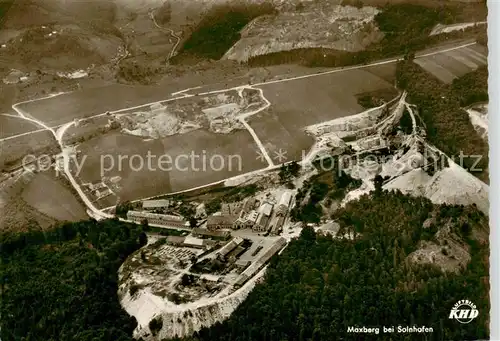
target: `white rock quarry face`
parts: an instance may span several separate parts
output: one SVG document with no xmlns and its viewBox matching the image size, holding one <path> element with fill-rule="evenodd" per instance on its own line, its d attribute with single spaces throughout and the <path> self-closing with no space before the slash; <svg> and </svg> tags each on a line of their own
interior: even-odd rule
<svg viewBox="0 0 500 341">
<path fill-rule="evenodd" d="M 58 72 L 57 75 L 62 78 L 75 79 L 83 78 L 88 76 L 88 72 L 84 70 L 77 70 L 77 71 L 65 73 L 61 72 Z"/>
<path fill-rule="evenodd" d="M 404 193 L 417 196 L 422 195 L 428 198 L 434 203 L 438 204 L 445 203 L 449 204 L 466 205 L 476 204 L 483 213 L 488 214 L 489 206 L 489 190 L 488 186 L 451 160 L 449 160 L 449 167 L 436 172 L 432 177 L 420 168 L 411 171 L 395 179 L 384 186 L 384 189 L 391 190 L 399 190 Z"/>
<path fill-rule="evenodd" d="M 363 7 L 359 9 L 351 6 L 341 6 L 335 5 L 329 6 L 324 3 L 321 5 L 312 3 L 306 10 L 298 12 L 294 11 L 280 13 L 276 16 L 266 16 L 257 18 L 241 31 L 242 38 L 225 54 L 224 58 L 241 61 L 247 61 L 250 57 L 275 52 L 299 48 L 307 48 L 322 47 L 348 51 L 361 51 L 368 45 L 381 39 L 383 35 L 372 22 L 375 16 L 379 11 L 373 7 Z"/>
<path fill-rule="evenodd" d="M 395 177 L 420 168 L 424 162 L 424 156 L 418 152 L 416 146 L 414 146 L 406 153 L 402 157 L 398 158 L 392 157 L 392 156 L 388 158 L 388 162 L 383 163 L 382 168 L 380 175 L 383 177 Z"/>
<path fill-rule="evenodd" d="M 432 201 L 436 203 L 443 203 L 463 205 L 470 205 L 474 203 L 484 213 L 488 215 L 489 207 L 489 187 L 464 169 L 450 160 L 450 167 L 444 169 L 434 175 L 426 189 L 426 196 Z"/>
<path fill-rule="evenodd" d="M 169 339 L 177 336 L 181 337 L 191 335 L 193 332 L 198 331 L 204 327 L 209 327 L 217 322 L 221 322 L 229 317 L 231 314 L 246 298 L 255 285 L 257 280 L 263 276 L 266 268 L 264 268 L 254 277 L 247 282 L 243 287 L 236 291 L 225 296 L 201 299 L 197 301 L 184 304 L 176 305 L 152 293 L 149 287 L 142 288 L 131 298 L 126 281 L 120 284 L 118 292 L 120 299 L 120 303 L 127 313 L 133 316 L 137 319 L 138 325 L 134 333 L 135 338 L 141 337 L 145 340 L 158 340 Z M 162 328 L 155 337 L 151 335 L 148 324 L 156 316 L 161 316 L 163 323 Z M 137 276 L 133 276 L 136 283 L 140 284 L 141 280 Z"/>
<path fill-rule="evenodd" d="M 470 120 L 476 131 L 483 139 L 488 140 L 488 128 L 489 124 L 488 113 L 488 103 L 483 105 L 477 106 L 466 110 L 469 115 Z"/>
</svg>

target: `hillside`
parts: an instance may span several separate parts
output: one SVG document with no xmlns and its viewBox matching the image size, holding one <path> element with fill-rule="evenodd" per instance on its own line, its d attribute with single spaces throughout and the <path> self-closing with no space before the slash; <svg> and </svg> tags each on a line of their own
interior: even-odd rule
<svg viewBox="0 0 500 341">
<path fill-rule="evenodd" d="M 8 63 L 10 67 L 18 68 L 25 71 L 36 69 L 47 69 L 61 71 L 70 71 L 89 68 L 92 64 L 101 65 L 110 61 L 117 53 L 119 46 L 123 45 L 121 32 L 114 26 L 117 8 L 112 2 L 92 1 L 80 2 L 55 0 L 41 1 L 24 0 L 15 2 L 3 19 L 0 35 L 0 43 L 6 45 L 2 50 L 2 63 Z"/>
<path fill-rule="evenodd" d="M 292 241 L 283 254 L 272 262 L 263 284 L 257 286 L 247 299 L 226 322 L 204 330 L 189 340 L 330 340 L 334 339 L 353 340 L 422 340 L 426 339 L 463 340 L 488 338 L 488 222 L 485 216 L 472 207 L 448 206 L 435 206 L 426 199 L 409 197 L 401 194 L 385 192 L 364 196 L 358 201 L 350 203 L 336 214 L 341 226 L 340 234 L 349 231 L 356 234 L 356 239 L 333 239 L 316 235 L 311 228 L 305 228 L 298 240 Z M 445 223 L 449 231 L 470 257 L 470 262 L 456 274 L 444 272 L 434 265 L 414 261 L 414 253 L 428 243 L 436 243 L 438 252 L 448 259 L 453 259 L 452 247 L 437 237 Z M 408 325 L 426 326 L 434 329 L 433 334 L 346 334 L 347 326 Z M 461 325 L 447 318 L 452 305 L 466 296 L 478 306 L 480 317 L 469 324 Z"/>
</svg>

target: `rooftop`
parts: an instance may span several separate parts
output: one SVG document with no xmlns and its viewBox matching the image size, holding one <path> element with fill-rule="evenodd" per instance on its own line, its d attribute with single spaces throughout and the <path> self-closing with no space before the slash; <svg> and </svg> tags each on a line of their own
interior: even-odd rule
<svg viewBox="0 0 500 341">
<path fill-rule="evenodd" d="M 191 236 L 186 236 L 184 242 L 186 244 L 192 245 L 201 246 L 205 245 L 205 240 Z"/>
<path fill-rule="evenodd" d="M 147 200 L 143 201 L 143 208 L 156 208 L 167 207 L 171 205 L 172 203 L 172 201 L 165 199 L 161 199 L 163 200 Z"/>
<path fill-rule="evenodd" d="M 198 228 L 194 228 L 192 231 L 193 234 L 203 235 L 207 236 L 220 237 L 226 237 L 230 235 L 230 232 L 228 231 L 221 230 L 215 231 L 211 231 L 206 229 Z"/>
<path fill-rule="evenodd" d="M 135 217 L 139 218 L 168 220 L 172 221 L 181 222 L 184 220 L 182 217 L 173 215 L 161 214 L 152 213 L 148 212 L 136 211 L 127 211 L 127 216 Z"/>
<path fill-rule="evenodd" d="M 264 202 L 259 208 L 259 212 L 266 216 L 270 216 L 273 208 L 273 205 L 267 202 Z"/>
<path fill-rule="evenodd" d="M 234 222 L 237 218 L 237 216 L 229 215 L 224 215 L 216 216 L 212 215 L 212 216 L 207 217 L 207 225 L 218 225 L 233 224 Z"/>
</svg>

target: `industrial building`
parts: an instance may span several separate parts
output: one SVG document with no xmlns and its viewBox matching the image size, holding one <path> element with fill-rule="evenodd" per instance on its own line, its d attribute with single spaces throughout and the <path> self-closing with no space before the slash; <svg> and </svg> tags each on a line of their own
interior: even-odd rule
<svg viewBox="0 0 500 341">
<path fill-rule="evenodd" d="M 254 232 L 255 231 L 262 232 L 267 230 L 267 228 L 273 208 L 273 205 L 267 202 L 264 202 L 259 208 L 259 214 L 257 218 L 253 227 Z"/>
<path fill-rule="evenodd" d="M 292 192 L 290 191 L 285 191 L 282 195 L 279 202 L 277 206 L 276 213 L 278 215 L 285 216 L 287 213 L 291 202 L 292 196 Z"/>
<path fill-rule="evenodd" d="M 243 217 L 241 217 L 236 220 L 233 225 L 233 229 L 248 229 L 253 227 L 254 223 L 254 222 L 248 220 Z"/>
<path fill-rule="evenodd" d="M 244 242 L 243 238 L 239 237 L 235 237 L 229 242 L 220 249 L 217 253 L 217 257 L 221 259 L 225 259 L 228 254 Z"/>
<path fill-rule="evenodd" d="M 270 227 L 270 233 L 273 235 L 279 235 L 282 231 L 282 230 L 284 223 L 285 217 L 280 215 L 279 216 L 277 215 L 275 220 L 275 224 L 271 226 Z"/>
<path fill-rule="evenodd" d="M 170 200 L 164 199 L 160 200 L 146 200 L 142 202 L 143 211 L 144 210 L 151 210 L 158 209 L 167 208 L 174 204 L 174 202 Z"/>
<path fill-rule="evenodd" d="M 179 247 L 188 247 L 192 248 L 205 249 L 214 245 L 215 242 L 211 240 L 206 239 L 202 239 L 191 236 L 168 236 L 166 239 L 167 244 Z"/>
<path fill-rule="evenodd" d="M 226 216 L 239 216 L 243 208 L 244 204 L 244 202 L 236 202 L 234 203 L 222 203 L 221 206 L 221 215 Z"/>
<path fill-rule="evenodd" d="M 144 219 L 150 224 L 160 225 L 162 226 L 176 228 L 186 227 L 189 223 L 179 216 L 151 213 L 147 212 L 135 211 L 127 211 L 127 219 L 133 221 L 137 223 L 141 223 Z"/>
<path fill-rule="evenodd" d="M 196 237 L 203 238 L 211 238 L 224 240 L 228 239 L 231 235 L 229 231 L 222 230 L 220 231 L 211 231 L 206 229 L 198 228 L 194 228 L 192 231 L 192 235 Z"/>
<path fill-rule="evenodd" d="M 206 243 L 210 240 L 208 240 L 197 238 L 189 235 L 185 237 L 185 239 L 183 245 L 187 247 L 200 248 L 204 248 L 210 244 Z"/>
<path fill-rule="evenodd" d="M 265 202 L 259 207 L 259 213 L 263 214 L 264 215 L 269 217 L 270 216 L 272 212 L 273 206 L 271 203 Z"/>
<path fill-rule="evenodd" d="M 284 238 L 280 237 L 269 249 L 245 270 L 240 274 L 235 283 L 235 285 L 240 287 L 249 279 L 253 276 L 264 267 L 265 264 L 269 261 L 271 257 L 282 249 L 286 245 L 286 241 Z"/>
<path fill-rule="evenodd" d="M 265 215 L 266 214 L 260 213 L 258 217 L 256 222 L 253 227 L 253 230 L 258 232 L 262 232 L 266 231 L 269 220 L 269 216 Z"/>
<path fill-rule="evenodd" d="M 214 231 L 215 230 L 226 229 L 233 228 L 233 225 L 237 218 L 237 216 L 231 216 L 223 215 L 217 216 L 213 215 L 208 217 L 207 218 L 207 229 Z"/>
</svg>

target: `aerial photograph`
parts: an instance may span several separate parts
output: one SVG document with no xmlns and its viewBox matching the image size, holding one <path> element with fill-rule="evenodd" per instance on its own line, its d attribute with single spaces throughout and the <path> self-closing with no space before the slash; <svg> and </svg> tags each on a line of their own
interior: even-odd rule
<svg viewBox="0 0 500 341">
<path fill-rule="evenodd" d="M 408 340 L 436 341 L 489 340 L 494 319 L 490 318 L 490 191 L 488 95 L 488 2 L 477 0 L 0 0 L 0 341 L 293 341 Z"/>
</svg>

